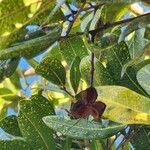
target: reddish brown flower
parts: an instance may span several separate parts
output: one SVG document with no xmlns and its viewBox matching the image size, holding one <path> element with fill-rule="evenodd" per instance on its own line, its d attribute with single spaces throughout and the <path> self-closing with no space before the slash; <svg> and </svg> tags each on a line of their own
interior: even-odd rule
<svg viewBox="0 0 150 150">
<path fill-rule="evenodd" d="M 102 115 L 106 107 L 106 105 L 102 102 L 98 101 L 97 103 L 96 100 L 98 96 L 96 89 L 94 87 L 90 87 L 85 90 L 84 90 L 77 94 L 75 98 L 76 98 L 77 102 L 73 104 L 72 104 L 71 108 L 71 112 L 70 115 L 74 118 L 76 119 L 81 118 L 86 118 L 90 115 L 94 117 L 95 119 L 99 119 Z"/>
</svg>

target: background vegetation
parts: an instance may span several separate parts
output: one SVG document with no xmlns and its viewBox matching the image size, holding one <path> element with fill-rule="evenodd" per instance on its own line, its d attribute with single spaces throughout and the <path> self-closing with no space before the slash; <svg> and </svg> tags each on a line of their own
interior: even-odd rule
<svg viewBox="0 0 150 150">
<path fill-rule="evenodd" d="M 0 150 L 25 150 L 29 149 L 38 150 L 59 149 L 63 150 L 76 149 L 105 150 L 131 149 L 146 150 L 150 150 L 150 45 L 150 2 L 147 0 L 140 1 L 136 0 L 96 0 L 94 1 L 86 0 L 0 0 L 0 104 Z M 84 110 L 79 107 L 75 107 L 78 103 L 83 107 L 85 102 L 92 105 L 92 108 Z M 97 98 L 92 91 L 88 93 L 86 89 L 91 86 L 95 88 L 99 96 Z M 105 111 L 103 112 L 102 106 L 96 105 L 101 103 L 106 105 Z M 86 114 L 86 118 L 82 117 Z M 98 114 L 98 119 L 95 118 Z"/>
</svg>

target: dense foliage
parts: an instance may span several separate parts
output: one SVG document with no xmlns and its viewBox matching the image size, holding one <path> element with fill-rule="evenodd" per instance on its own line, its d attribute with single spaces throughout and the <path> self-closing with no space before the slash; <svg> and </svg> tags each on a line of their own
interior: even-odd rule
<svg viewBox="0 0 150 150">
<path fill-rule="evenodd" d="M 0 124 L 2 136 L 0 140 L 0 150 L 26 150 L 31 149 L 36 150 L 61 149 L 59 150 L 81 149 L 100 150 L 127 149 L 146 150 L 150 149 L 150 11 L 150 2 L 145 0 L 141 1 L 135 0 L 97 0 L 93 1 L 89 0 L 0 0 L 0 95 Z"/>
</svg>

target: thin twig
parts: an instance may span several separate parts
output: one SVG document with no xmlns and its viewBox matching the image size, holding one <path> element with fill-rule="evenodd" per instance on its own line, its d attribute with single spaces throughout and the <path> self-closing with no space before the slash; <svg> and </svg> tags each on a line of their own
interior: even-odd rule
<svg viewBox="0 0 150 150">
<path fill-rule="evenodd" d="M 134 131 L 133 129 L 133 133 L 131 133 L 131 134 L 128 138 L 127 140 L 125 136 L 124 138 L 117 148 L 115 149 L 118 150 L 125 145 L 125 143 L 129 142 L 136 134 L 137 136 L 137 134 L 140 130 L 141 129 L 137 129 L 134 133 Z"/>
<path fill-rule="evenodd" d="M 67 94 L 73 98 L 75 97 L 65 88 L 67 87 L 62 87 L 61 90 L 65 91 Z"/>
<path fill-rule="evenodd" d="M 119 137 L 122 133 L 122 132 L 128 128 L 128 126 L 126 126 L 126 127 L 117 133 L 115 138 L 113 140 L 108 147 L 108 150 L 110 150 L 114 143 L 117 139 L 118 137 L 119 139 Z"/>
<path fill-rule="evenodd" d="M 91 11 L 96 8 L 98 8 L 106 4 L 104 3 L 100 3 L 100 4 L 89 6 L 91 7 L 86 7 L 82 9 L 80 13 L 83 12 L 87 11 Z M 70 14 L 66 16 L 67 18 L 67 16 L 72 17 L 74 17 L 74 14 Z"/>
<path fill-rule="evenodd" d="M 77 13 L 74 17 L 71 23 L 69 24 L 68 29 L 66 35 L 67 37 L 70 32 L 75 21 L 78 17 L 80 14 L 86 3 L 87 2 L 84 2 L 81 7 L 78 11 Z"/>
<path fill-rule="evenodd" d="M 94 66 L 94 53 L 92 51 L 91 56 L 91 70 L 90 75 L 91 73 L 90 82 L 90 86 L 92 87 L 93 86 L 94 78 L 94 69 L 95 71 Z"/>
<path fill-rule="evenodd" d="M 104 5 L 106 3 L 99 3 L 101 4 L 94 5 L 91 7 L 89 7 L 83 8 L 81 12 L 90 10 L 91 9 L 99 8 L 100 7 Z"/>
<path fill-rule="evenodd" d="M 135 17 L 126 19 L 112 23 L 107 23 L 100 27 L 96 29 L 88 31 L 88 33 L 92 34 L 91 35 L 95 33 L 97 33 L 103 30 L 108 29 L 112 27 L 113 27 L 127 23 L 129 23 L 134 20 L 138 18 L 142 18 L 142 17 L 150 15 L 150 13 L 148 13 Z M 76 32 L 75 34 L 71 34 L 67 36 L 63 36 L 58 38 L 58 42 L 59 41 L 65 38 L 71 38 L 77 36 L 81 36 L 85 34 L 85 32 Z"/>
</svg>

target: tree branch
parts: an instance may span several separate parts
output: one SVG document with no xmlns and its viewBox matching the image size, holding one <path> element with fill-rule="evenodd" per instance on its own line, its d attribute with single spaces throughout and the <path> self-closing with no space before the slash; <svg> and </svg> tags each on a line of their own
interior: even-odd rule
<svg viewBox="0 0 150 150">
<path fill-rule="evenodd" d="M 149 13 L 146 13 L 142 15 L 135 17 L 126 19 L 112 23 L 107 23 L 100 27 L 96 29 L 88 31 L 88 33 L 92 35 L 92 34 L 97 33 L 103 30 L 108 29 L 112 27 L 113 27 L 124 24 L 129 23 L 134 20 L 138 18 L 141 18 L 145 16 L 149 16 L 150 15 L 150 11 Z M 66 36 L 59 37 L 58 40 L 59 41 L 65 38 L 69 38 L 77 36 L 81 36 L 85 34 L 85 32 L 76 32 L 75 34 L 71 34 Z"/>
<path fill-rule="evenodd" d="M 91 68 L 90 75 L 91 73 L 90 82 L 90 86 L 92 87 L 93 86 L 94 78 L 94 69 L 95 71 L 94 66 L 94 53 L 92 51 L 91 56 Z"/>
</svg>

